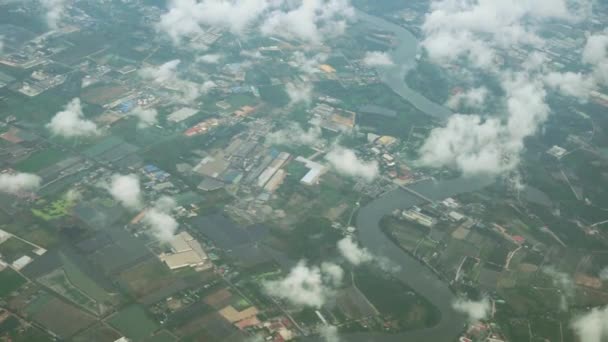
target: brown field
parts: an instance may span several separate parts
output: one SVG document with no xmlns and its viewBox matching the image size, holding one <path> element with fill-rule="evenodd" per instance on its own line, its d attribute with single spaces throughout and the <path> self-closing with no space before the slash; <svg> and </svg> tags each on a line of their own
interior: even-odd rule
<svg viewBox="0 0 608 342">
<path fill-rule="evenodd" d="M 34 320 L 60 336 L 67 339 L 75 334 L 91 325 L 95 322 L 95 318 L 91 315 L 56 298 L 52 298 L 40 307 L 36 309 L 32 316 Z"/>
<path fill-rule="evenodd" d="M 224 307 L 225 305 L 232 296 L 232 295 L 229 290 L 225 288 L 217 291 L 210 295 L 204 298 L 204 302 L 209 305 L 217 309 L 221 308 L 219 307 Z"/>
<path fill-rule="evenodd" d="M 126 95 L 129 90 L 119 85 L 102 85 L 97 87 L 93 86 L 86 89 L 81 96 L 82 100 L 88 103 L 102 106 L 118 99 Z"/>
<path fill-rule="evenodd" d="M 116 331 L 102 322 L 101 322 L 94 325 L 88 329 L 76 335 L 72 340 L 75 342 L 87 342 L 91 341 L 102 342 L 111 342 L 115 341 L 122 336 Z"/>
</svg>

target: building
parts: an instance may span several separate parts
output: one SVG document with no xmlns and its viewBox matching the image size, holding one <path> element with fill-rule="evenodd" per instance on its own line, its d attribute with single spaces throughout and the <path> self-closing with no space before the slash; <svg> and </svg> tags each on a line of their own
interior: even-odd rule
<svg viewBox="0 0 608 342">
<path fill-rule="evenodd" d="M 317 184 L 321 175 L 327 171 L 327 168 L 323 165 L 300 156 L 296 158 L 296 161 L 306 164 L 305 165 L 309 170 L 305 175 L 300 181 L 303 184 L 311 186 Z"/>
<path fill-rule="evenodd" d="M 548 150 L 547 149 L 547 153 L 558 159 L 560 159 L 566 155 L 567 154 L 567 150 L 559 146 L 555 145 Z"/>
<path fill-rule="evenodd" d="M 198 110 L 186 107 L 184 107 L 170 114 L 167 118 L 167 120 L 176 123 L 180 122 L 198 113 Z"/>
<path fill-rule="evenodd" d="M 420 212 L 420 211 L 412 209 L 413 210 L 407 210 L 403 211 L 402 216 L 406 219 L 420 224 L 424 226 L 429 228 L 435 225 L 436 221 L 431 217 Z"/>
<path fill-rule="evenodd" d="M 207 255 L 198 241 L 193 238 L 190 234 L 184 231 L 176 235 L 170 243 L 171 247 L 171 253 L 162 253 L 159 257 L 162 261 L 166 263 L 169 268 L 173 270 L 185 267 L 193 267 L 200 271 L 210 269 L 212 265 Z"/>
</svg>

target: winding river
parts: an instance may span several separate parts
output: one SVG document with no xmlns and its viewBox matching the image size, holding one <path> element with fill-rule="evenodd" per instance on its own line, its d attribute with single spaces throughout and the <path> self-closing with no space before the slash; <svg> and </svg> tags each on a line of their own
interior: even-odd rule
<svg viewBox="0 0 608 342">
<path fill-rule="evenodd" d="M 451 307 L 455 296 L 446 283 L 440 280 L 433 272 L 393 243 L 380 229 L 380 219 L 398 209 L 409 208 L 423 203 L 423 200 L 404 190 L 400 189 L 388 193 L 376 199 L 359 210 L 356 223 L 360 243 L 375 255 L 387 258 L 400 266 L 400 270 L 393 275 L 399 279 L 428 300 L 441 312 L 440 322 L 433 327 L 411 331 L 399 334 L 371 333 L 342 334 L 343 341 L 429 341 L 433 342 L 454 341 L 463 329 L 467 319 Z M 446 108 L 433 102 L 409 88 L 405 82 L 405 75 L 409 67 L 413 66 L 418 46 L 416 38 L 406 29 L 380 18 L 358 11 L 357 13 L 359 20 L 381 29 L 393 32 L 399 41 L 398 45 L 390 54 L 397 65 L 377 70 L 381 79 L 398 94 L 420 110 L 433 117 L 445 119 L 452 113 Z M 420 182 L 409 187 L 430 199 L 439 200 L 462 193 L 480 190 L 494 181 L 490 179 L 470 179 L 461 178 L 457 179 L 437 182 L 431 180 Z"/>
<path fill-rule="evenodd" d="M 379 17 L 373 16 L 361 11 L 356 11 L 359 22 L 373 27 L 392 32 L 397 40 L 397 47 L 388 52 L 395 64 L 392 66 L 384 66 L 376 69 L 380 79 L 396 93 L 406 100 L 419 110 L 430 116 L 441 119 L 445 119 L 453 113 L 444 106 L 436 103 L 410 88 L 405 81 L 405 78 L 409 69 L 415 66 L 418 49 L 418 42 L 415 36 L 411 32 L 400 26 Z"/>
</svg>

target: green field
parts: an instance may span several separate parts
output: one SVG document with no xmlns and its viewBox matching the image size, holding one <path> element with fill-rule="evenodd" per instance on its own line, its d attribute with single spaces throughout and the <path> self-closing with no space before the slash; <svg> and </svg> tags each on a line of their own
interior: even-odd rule
<svg viewBox="0 0 608 342">
<path fill-rule="evenodd" d="M 75 204 L 75 200 L 67 198 L 67 195 L 47 205 L 41 209 L 32 209 L 32 213 L 36 216 L 46 221 L 48 221 L 60 218 L 68 214 L 71 209 Z"/>
<path fill-rule="evenodd" d="M 125 335 L 127 337 L 136 341 L 144 341 L 158 328 L 157 324 L 149 318 L 143 307 L 136 305 L 132 305 L 125 308 L 116 314 L 108 318 L 108 323 Z"/>
<path fill-rule="evenodd" d="M 62 151 L 58 149 L 51 148 L 44 150 L 35 152 L 26 159 L 22 161 L 15 165 L 15 169 L 24 172 L 37 172 L 60 161 L 65 158 L 66 154 Z"/>
<path fill-rule="evenodd" d="M 102 288 L 89 277 L 85 274 L 68 258 L 65 255 L 61 254 L 61 256 L 63 263 L 63 268 L 67 276 L 72 284 L 73 284 L 89 296 L 97 301 L 102 303 L 111 301 L 112 297 Z"/>
<path fill-rule="evenodd" d="M 34 247 L 27 243 L 15 237 L 12 237 L 0 244 L 0 253 L 3 257 L 3 259 L 11 263 L 16 260 L 25 255 L 31 253 L 34 249 Z"/>
<path fill-rule="evenodd" d="M 42 277 L 38 278 L 38 282 L 46 286 L 55 292 L 61 295 L 70 301 L 91 312 L 97 314 L 97 307 L 96 302 L 85 294 L 79 289 L 74 286 L 67 277 L 63 269 L 57 269 Z"/>
<path fill-rule="evenodd" d="M 172 342 L 177 340 L 175 337 L 168 332 L 164 330 L 146 339 L 146 342 Z"/>
<path fill-rule="evenodd" d="M 16 290 L 23 285 L 27 280 L 24 278 L 15 271 L 9 268 L 7 268 L 0 272 L 0 297 L 4 297 Z"/>
</svg>

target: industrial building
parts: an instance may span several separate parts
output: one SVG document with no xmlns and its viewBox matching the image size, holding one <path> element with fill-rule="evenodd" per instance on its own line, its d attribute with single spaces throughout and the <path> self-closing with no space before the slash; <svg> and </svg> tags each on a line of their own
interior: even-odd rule
<svg viewBox="0 0 608 342">
<path fill-rule="evenodd" d="M 296 158 L 296 161 L 304 163 L 309 170 L 307 174 L 299 181 L 302 183 L 310 186 L 314 185 L 318 183 L 319 179 L 327 170 L 326 166 L 316 162 L 310 160 L 301 156 Z"/>
<path fill-rule="evenodd" d="M 212 265 L 207 255 L 198 241 L 193 238 L 190 234 L 184 231 L 176 235 L 170 243 L 171 247 L 171 253 L 162 253 L 159 257 L 162 261 L 166 263 L 169 268 L 173 270 L 185 267 L 193 267 L 200 271 L 210 269 Z"/>
</svg>

